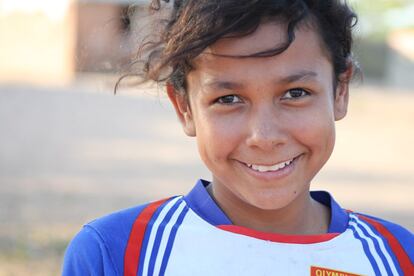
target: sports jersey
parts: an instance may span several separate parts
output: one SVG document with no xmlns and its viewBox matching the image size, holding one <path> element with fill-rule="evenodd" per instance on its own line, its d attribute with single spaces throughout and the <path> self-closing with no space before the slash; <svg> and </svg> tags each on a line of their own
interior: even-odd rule
<svg viewBox="0 0 414 276">
<path fill-rule="evenodd" d="M 217 205 L 206 190 L 207 181 L 199 180 L 190 193 L 185 196 L 178 196 L 117 212 L 86 224 L 70 244 L 67 249 L 63 266 L 63 276 L 90 275 L 177 275 L 181 276 L 192 275 L 308 275 L 326 276 L 365 275 L 414 275 L 414 235 L 400 226 L 380 219 L 344 210 L 338 204 L 327 192 L 310 192 L 314 199 L 330 208 L 331 218 L 328 233 L 319 235 L 283 235 L 256 231 L 248 228 L 233 225 L 227 216 Z"/>
</svg>

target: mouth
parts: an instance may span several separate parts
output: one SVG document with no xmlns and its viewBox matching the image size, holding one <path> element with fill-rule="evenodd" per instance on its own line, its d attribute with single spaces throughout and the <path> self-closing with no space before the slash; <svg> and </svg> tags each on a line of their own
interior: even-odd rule
<svg viewBox="0 0 414 276">
<path fill-rule="evenodd" d="M 268 165 L 264 165 L 254 164 L 244 163 L 245 165 L 254 171 L 262 173 L 269 172 L 275 172 L 280 171 L 287 167 L 289 167 L 295 160 L 299 158 L 300 155 L 297 156 L 293 158 L 276 164 Z"/>
</svg>

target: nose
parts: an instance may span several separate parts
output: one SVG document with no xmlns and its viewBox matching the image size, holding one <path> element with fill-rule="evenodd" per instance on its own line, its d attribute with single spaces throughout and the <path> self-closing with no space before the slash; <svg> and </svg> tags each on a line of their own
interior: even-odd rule
<svg viewBox="0 0 414 276">
<path fill-rule="evenodd" d="M 272 150 L 277 147 L 279 147 L 287 143 L 288 137 L 287 127 L 284 122 L 283 117 L 281 113 L 276 111 L 274 105 L 264 108 L 263 107 L 257 110 L 251 112 L 250 117 L 247 123 L 248 129 L 248 136 L 246 140 L 247 145 L 252 148 L 260 149 L 265 151 Z"/>
</svg>

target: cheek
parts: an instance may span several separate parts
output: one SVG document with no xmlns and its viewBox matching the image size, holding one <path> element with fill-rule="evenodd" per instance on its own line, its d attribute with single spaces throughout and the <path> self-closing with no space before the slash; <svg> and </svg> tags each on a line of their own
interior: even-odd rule
<svg viewBox="0 0 414 276">
<path fill-rule="evenodd" d="M 218 162 L 228 158 L 236 149 L 240 139 L 242 136 L 242 125 L 233 119 L 231 118 L 225 118 L 225 116 L 216 116 L 209 114 L 201 114 L 196 120 L 196 129 L 198 146 L 202 159 L 206 162 Z"/>
<path fill-rule="evenodd" d="M 311 112 L 302 115 L 301 120 L 297 120 L 289 125 L 295 128 L 293 131 L 295 134 L 296 139 L 310 151 L 313 153 L 317 153 L 321 155 L 321 158 L 325 159 L 329 157 L 333 149 L 335 141 L 335 125 L 332 113 L 331 111 L 325 108 L 326 109 L 316 109 Z"/>
</svg>

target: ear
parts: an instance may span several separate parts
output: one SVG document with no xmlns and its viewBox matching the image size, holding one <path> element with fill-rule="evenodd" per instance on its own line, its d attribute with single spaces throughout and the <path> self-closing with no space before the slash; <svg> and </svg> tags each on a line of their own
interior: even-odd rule
<svg viewBox="0 0 414 276">
<path fill-rule="evenodd" d="M 339 81 L 337 85 L 335 93 L 334 106 L 334 112 L 335 120 L 337 121 L 342 119 L 346 116 L 348 108 L 349 96 L 349 84 L 351 79 L 353 75 L 353 67 L 352 62 L 350 62 L 346 71 L 339 76 Z"/>
<path fill-rule="evenodd" d="M 187 135 L 192 137 L 196 136 L 195 126 L 190 106 L 188 101 L 186 97 L 182 93 L 178 93 L 174 88 L 172 84 L 167 83 L 166 87 L 168 96 L 171 102 L 174 107 L 176 114 L 182 125 L 184 131 Z"/>
</svg>

